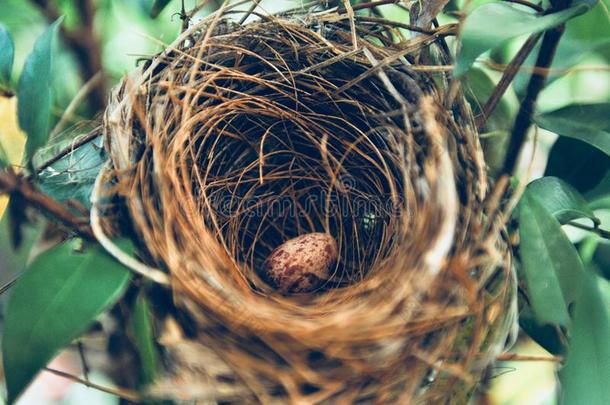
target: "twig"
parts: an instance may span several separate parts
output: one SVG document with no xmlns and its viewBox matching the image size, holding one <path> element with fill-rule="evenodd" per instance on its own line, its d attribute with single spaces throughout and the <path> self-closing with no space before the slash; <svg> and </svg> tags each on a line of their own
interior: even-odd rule
<svg viewBox="0 0 610 405">
<path fill-rule="evenodd" d="M 542 34 L 537 33 L 530 36 L 507 67 L 493 92 L 481 110 L 481 114 L 476 117 L 476 124 L 479 131 L 483 127 L 488 119 L 496 108 L 502 97 L 519 71 L 522 65 L 535 46 Z"/>
<path fill-rule="evenodd" d="M 69 210 L 51 197 L 35 188 L 33 185 L 12 171 L 7 170 L 0 173 L 0 193 L 6 193 L 17 194 L 28 204 L 47 214 L 68 228 L 74 231 L 82 237 L 90 240 L 94 239 L 93 233 L 87 223 L 86 218 L 79 217 L 75 215 Z"/>
<path fill-rule="evenodd" d="M 537 98 L 545 85 L 548 74 L 548 70 L 543 70 L 538 72 L 534 72 L 529 81 L 524 99 L 518 112 L 510 139 L 504 164 L 501 173 L 509 175 L 513 173 L 519 158 L 523 144 L 525 143 L 527 133 L 531 125 L 532 119 Z M 545 32 L 538 57 L 535 66 L 538 68 L 549 68 L 551 65 L 556 52 L 557 47 L 565 28 L 564 23 Z M 556 6 L 554 11 L 559 11 L 568 7 L 572 0 L 560 0 Z"/>
<path fill-rule="evenodd" d="M 84 82 L 88 81 L 100 72 L 102 77 L 97 84 L 93 87 L 89 98 L 93 109 L 96 111 L 103 110 L 106 104 L 106 79 L 101 58 L 102 52 L 101 45 L 94 31 L 94 27 L 95 7 L 92 0 L 79 0 L 74 3 L 79 15 L 79 25 L 72 29 L 67 29 L 64 23 L 61 28 L 61 34 L 66 44 L 74 53 L 78 62 L 82 78 Z M 48 21 L 54 21 L 61 16 L 60 11 L 48 0 L 31 0 L 40 10 Z"/>
<path fill-rule="evenodd" d="M 254 11 L 258 6 L 261 0 L 254 0 L 253 3 L 249 9 L 239 21 L 238 23 L 239 25 L 243 25 L 246 20 L 251 16 Z"/>
<path fill-rule="evenodd" d="M 87 143 L 100 136 L 100 127 L 97 127 L 91 131 L 87 134 L 71 143 L 64 149 L 46 161 L 36 168 L 36 172 L 40 173 L 44 170 L 63 158 L 75 150 Z"/>
<path fill-rule="evenodd" d="M 560 356 L 544 356 L 528 355 L 524 355 L 513 353 L 504 353 L 497 356 L 495 360 L 502 361 L 541 361 L 556 362 L 560 362 L 564 359 Z"/>
<path fill-rule="evenodd" d="M 102 73 L 98 72 L 82 86 L 66 108 L 62 114 L 60 119 L 51 132 L 48 138 L 52 139 L 56 137 L 66 126 L 73 118 L 75 111 L 82 102 L 99 84 L 102 79 Z"/>
<path fill-rule="evenodd" d="M 502 0 L 506 2 L 518 4 L 526 6 L 538 12 L 543 12 L 544 8 L 539 5 L 530 2 L 526 0 Z"/>
<path fill-rule="evenodd" d="M 374 8 L 379 6 L 399 3 L 402 0 L 380 0 L 376 1 L 372 1 L 370 2 L 357 4 L 352 6 L 352 10 L 355 11 L 366 9 Z M 346 13 L 349 11 L 344 7 L 337 9 L 337 13 L 342 14 Z"/>
<path fill-rule="evenodd" d="M 570 74 L 582 72 L 606 72 L 610 71 L 610 65 L 598 64 L 585 64 L 564 68 L 541 68 L 530 66 L 521 67 L 520 72 L 525 72 L 527 73 L 547 71 L 549 76 L 564 76 Z M 480 62 L 492 70 L 503 72 L 508 68 L 508 65 L 494 62 L 488 60 Z"/>
<path fill-rule="evenodd" d="M 355 16 L 356 20 L 361 21 L 367 22 L 378 23 L 382 22 L 386 24 L 391 25 L 411 31 L 430 35 L 434 35 L 439 33 L 443 36 L 448 36 L 455 35 L 457 30 L 457 23 L 450 26 L 455 28 L 455 30 L 447 30 L 446 26 L 441 30 L 437 29 L 439 28 L 428 29 L 420 27 L 410 24 L 403 23 L 398 21 L 388 21 L 382 18 L 361 16 Z"/>
<path fill-rule="evenodd" d="M 0 287 L 0 295 L 4 294 L 7 291 L 12 288 L 13 285 L 18 281 L 22 274 L 18 274 L 12 279 Z"/>
<path fill-rule="evenodd" d="M 89 376 L 90 369 L 88 363 L 86 359 L 85 350 L 84 346 L 81 340 L 77 340 L 77 347 L 81 363 L 84 380 L 88 382 L 90 381 Z"/>
<path fill-rule="evenodd" d="M 133 402 L 137 403 L 141 402 L 142 398 L 135 392 L 130 390 L 124 389 L 106 387 L 83 379 L 69 373 L 51 368 L 45 366 L 44 370 L 60 377 L 68 379 L 86 386 L 106 393 L 111 394 L 123 399 Z"/>
<path fill-rule="evenodd" d="M 606 239 L 610 240 L 610 231 L 605 230 L 597 227 L 593 227 L 578 223 L 574 222 L 568 222 L 567 225 L 573 226 L 573 227 L 584 230 L 594 233 L 603 238 Z"/>
</svg>

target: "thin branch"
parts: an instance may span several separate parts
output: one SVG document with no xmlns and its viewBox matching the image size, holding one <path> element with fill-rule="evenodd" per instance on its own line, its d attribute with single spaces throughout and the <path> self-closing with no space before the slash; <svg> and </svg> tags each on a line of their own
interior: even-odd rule
<svg viewBox="0 0 610 405">
<path fill-rule="evenodd" d="M 518 4 L 526 6 L 538 12 L 543 12 L 544 8 L 537 4 L 532 3 L 526 0 L 502 0 L 506 2 Z"/>
<path fill-rule="evenodd" d="M 545 85 L 549 70 L 535 71 L 529 81 L 524 99 L 518 112 L 510 139 L 505 160 L 502 171 L 503 174 L 512 174 L 514 171 L 529 129 L 530 128 L 537 98 Z M 535 66 L 538 68 L 548 69 L 551 65 L 558 45 L 565 28 L 564 23 L 545 32 L 538 57 Z M 554 11 L 559 11 L 568 7 L 572 0 L 565 0 L 558 3 Z"/>
<path fill-rule="evenodd" d="M 72 29 L 67 29 L 64 23 L 61 28 L 62 37 L 69 49 L 73 51 L 79 64 L 79 68 L 83 81 L 86 82 L 93 78 L 96 74 L 100 73 L 101 77 L 98 83 L 91 89 L 91 93 L 89 97 L 92 107 L 96 111 L 105 109 L 107 98 L 107 82 L 103 67 L 102 58 L 102 48 L 99 40 L 94 31 L 95 5 L 92 0 L 79 0 L 74 3 L 77 9 L 79 16 L 79 25 Z M 50 22 L 55 21 L 62 14 L 52 2 L 48 0 L 31 0 L 31 2 L 37 6 L 45 17 Z"/>
<path fill-rule="evenodd" d="M 386 24 L 391 25 L 411 31 L 430 35 L 434 35 L 439 34 L 443 36 L 448 36 L 455 35 L 457 31 L 457 24 L 453 24 L 452 27 L 456 29 L 452 30 L 447 30 L 446 27 L 441 30 L 437 29 L 439 28 L 428 29 L 420 27 L 410 24 L 403 23 L 398 21 L 388 21 L 382 18 L 361 16 L 355 16 L 356 20 L 365 22 L 380 23 L 382 22 Z"/>
<path fill-rule="evenodd" d="M 565 68 L 541 68 L 530 66 L 521 67 L 520 72 L 525 72 L 527 73 L 547 71 L 549 76 L 564 76 L 575 73 L 584 72 L 606 72 L 610 71 L 610 65 L 598 64 L 584 64 Z M 497 63 L 488 60 L 480 62 L 487 67 L 495 71 L 504 72 L 509 66 L 505 64 Z"/>
<path fill-rule="evenodd" d="M 90 381 L 89 377 L 90 369 L 87 359 L 86 360 L 85 348 L 81 340 L 77 340 L 77 348 L 81 364 L 84 380 L 88 382 Z"/>
<path fill-rule="evenodd" d="M 138 403 L 142 401 L 142 398 L 135 392 L 130 390 L 106 387 L 83 379 L 69 373 L 51 368 L 45 366 L 44 370 L 60 377 L 62 377 L 81 384 L 99 391 L 107 393 L 132 402 Z"/>
<path fill-rule="evenodd" d="M 530 36 L 507 67 L 493 92 L 481 110 L 481 114 L 476 117 L 476 124 L 479 130 L 483 127 L 499 103 L 502 97 L 519 71 L 522 65 L 529 55 L 542 35 L 541 33 L 537 33 Z"/>
<path fill-rule="evenodd" d="M 72 152 L 87 143 L 100 136 L 100 127 L 97 127 L 91 131 L 87 134 L 71 143 L 64 149 L 40 165 L 36 170 L 37 173 L 40 173 Z"/>
<path fill-rule="evenodd" d="M 379 0 L 370 2 L 357 4 L 352 6 L 352 10 L 355 11 L 366 9 L 369 9 L 384 5 L 395 4 L 399 3 L 402 0 Z M 348 11 L 345 7 L 341 7 L 336 11 L 340 14 L 344 14 L 348 12 Z"/>
<path fill-rule="evenodd" d="M 22 274 L 18 274 L 12 279 L 0 287 L 0 295 L 4 294 L 7 291 L 12 288 L 15 283 L 19 280 Z"/>
<path fill-rule="evenodd" d="M 578 223 L 574 222 L 568 222 L 567 225 L 573 226 L 573 227 L 584 230 L 594 233 L 602 238 L 610 240 L 610 231 L 605 230 L 597 227 L 593 227 Z"/>
<path fill-rule="evenodd" d="M 0 193 L 16 194 L 23 199 L 24 202 L 34 207 L 53 218 L 66 227 L 72 230 L 82 237 L 90 240 L 94 240 L 94 236 L 87 222 L 87 219 L 75 215 L 67 208 L 46 194 L 36 189 L 33 185 L 23 178 L 10 170 L 0 172 Z"/>
<path fill-rule="evenodd" d="M 102 73 L 98 72 L 82 86 L 69 104 L 63 112 L 58 122 L 50 133 L 49 138 L 52 139 L 56 137 L 68 124 L 68 123 L 74 119 L 74 115 L 78 107 L 99 84 L 102 79 Z"/>
<path fill-rule="evenodd" d="M 524 355 L 513 353 L 504 353 L 497 356 L 495 360 L 502 361 L 539 361 L 556 362 L 560 362 L 564 359 L 560 356 L 544 356 L 528 355 Z"/>
</svg>

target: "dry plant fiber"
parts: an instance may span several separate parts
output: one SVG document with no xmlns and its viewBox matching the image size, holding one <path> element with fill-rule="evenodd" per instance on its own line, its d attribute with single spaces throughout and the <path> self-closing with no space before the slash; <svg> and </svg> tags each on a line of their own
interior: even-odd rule
<svg viewBox="0 0 610 405">
<path fill-rule="evenodd" d="M 125 79 L 115 91 L 105 117 L 103 134 L 112 163 L 100 175 L 95 197 L 102 224 L 95 233 L 126 233 L 115 225 L 117 211 L 127 218 L 131 235 L 141 248 L 142 262 L 133 268 L 145 274 L 156 267 L 165 273 L 177 306 L 188 315 L 188 326 L 171 318 L 158 319 L 165 329 L 159 341 L 166 349 L 167 377 L 149 388 L 150 396 L 210 403 L 466 403 L 485 369 L 504 346 L 512 322 L 515 286 L 510 253 L 498 223 L 488 221 L 493 210 L 483 158 L 471 111 L 448 74 L 431 66 L 451 63 L 443 37 L 455 31 L 452 25 L 408 35 L 390 21 L 333 10 L 297 10 L 279 15 L 253 14 L 246 24 L 235 7 L 225 5 L 218 12 L 184 32 L 173 44 Z M 273 288 L 260 269 L 275 247 L 294 237 L 316 231 L 332 235 L 337 243 L 338 257 L 329 278 L 312 293 L 285 294 Z"/>
</svg>

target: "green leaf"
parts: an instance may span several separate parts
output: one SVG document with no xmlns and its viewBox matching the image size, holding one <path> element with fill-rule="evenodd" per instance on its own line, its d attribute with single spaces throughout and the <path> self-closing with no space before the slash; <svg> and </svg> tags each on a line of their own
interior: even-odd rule
<svg viewBox="0 0 610 405">
<path fill-rule="evenodd" d="M 595 225 L 599 225 L 600 221 L 595 215 L 582 195 L 574 188 L 567 183 L 560 179 L 555 177 L 545 177 L 532 181 L 527 187 L 528 193 L 539 202 L 541 203 L 548 212 L 555 216 L 560 223 L 564 224 L 572 220 L 582 218 L 588 218 L 592 220 Z"/>
<path fill-rule="evenodd" d="M 11 36 L 9 32 L 4 25 L 0 24 L 0 84 L 9 85 L 13 65 L 14 57 L 14 44 Z"/>
<path fill-rule="evenodd" d="M 584 58 L 597 52 L 610 50 L 610 15 L 602 2 L 598 2 L 590 11 L 567 22 L 546 81 L 546 86 L 563 76 L 561 73 L 577 64 Z M 530 76 L 529 69 L 524 69 L 524 72 L 517 74 L 513 82 L 514 89 L 519 95 L 524 95 Z M 540 47 L 539 42 L 524 63 L 523 67 L 530 67 L 534 66 Z"/>
<path fill-rule="evenodd" d="M 492 94 L 496 86 L 494 82 L 486 72 L 482 69 L 476 68 L 472 68 L 466 74 L 464 78 L 470 92 L 467 92 L 468 99 L 472 101 L 473 109 L 476 116 L 480 113 L 480 108 L 489 98 Z M 485 128 L 489 131 L 494 130 L 504 130 L 508 128 L 512 125 L 512 118 L 513 112 L 505 94 L 500 100 L 496 108 L 486 122 Z"/>
<path fill-rule="evenodd" d="M 540 324 L 537 320 L 530 306 L 526 303 L 522 303 L 522 308 L 519 314 L 519 324 L 525 333 L 533 339 L 537 343 L 550 353 L 557 355 L 563 355 L 566 351 L 566 339 L 562 332 L 562 329 L 556 325 L 544 324 Z"/>
<path fill-rule="evenodd" d="M 17 90 L 18 102 L 18 117 L 20 126 L 28 136 L 25 151 L 26 160 L 30 162 L 34 154 L 38 149 L 46 144 L 49 136 L 49 122 L 51 110 L 51 101 L 52 63 L 55 39 L 63 17 L 60 17 L 37 39 L 32 52 L 27 58 L 20 77 Z"/>
<path fill-rule="evenodd" d="M 74 199 L 81 203 L 85 208 L 91 208 L 90 197 L 96 178 L 101 168 L 107 157 L 102 144 L 102 137 L 100 136 L 82 145 L 41 172 L 38 177 L 39 185 L 42 191 L 48 194 L 57 201 L 64 202 L 69 199 Z"/>
<path fill-rule="evenodd" d="M 99 314 L 114 303 L 121 295 L 130 279 L 130 272 L 111 258 L 99 247 L 92 248 L 84 254 L 75 253 L 71 245 L 66 243 L 42 254 L 35 260 L 14 287 L 8 305 L 2 342 L 2 349 L 9 403 L 13 403 L 35 376 L 54 356 L 61 349 L 86 330 Z"/>
<path fill-rule="evenodd" d="M 520 253 L 524 275 L 532 309 L 539 324 L 548 324 L 565 326 L 569 324 L 568 306 L 572 303 L 579 293 L 583 267 L 582 263 L 575 248 L 564 233 L 559 223 L 536 198 L 527 190 L 519 203 L 519 217 Z"/>
<path fill-rule="evenodd" d="M 563 404 L 570 405 L 574 404 L 603 405 L 607 404 L 610 398 L 610 294 L 608 282 L 602 278 L 587 274 L 581 295 L 576 304 L 566 365 L 559 373 L 562 388 Z"/>
<path fill-rule="evenodd" d="M 3 285 L 19 276 L 25 268 L 32 247 L 42 232 L 44 224 L 40 221 L 23 225 L 20 230 L 21 234 L 20 238 L 21 242 L 16 248 L 13 243 L 14 237 L 12 233 L 16 231 L 12 228 L 13 220 L 10 215 L 10 211 L 6 211 L 0 219 L 0 281 Z"/>
<path fill-rule="evenodd" d="M 461 46 L 454 74 L 457 78 L 462 76 L 482 53 L 495 48 L 513 39 L 523 35 L 547 30 L 587 11 L 591 6 L 590 2 L 580 2 L 569 9 L 546 15 L 539 15 L 524 11 L 505 3 L 494 2 L 482 5 L 468 15 L 462 27 Z"/>
<path fill-rule="evenodd" d="M 155 343 L 150 311 L 148 300 L 144 294 L 140 293 L 137 297 L 132 315 L 131 324 L 131 329 L 138 352 L 142 369 L 141 382 L 144 386 L 151 383 L 156 379 L 158 373 L 159 361 L 157 349 Z"/>
<path fill-rule="evenodd" d="M 545 176 L 551 176 L 558 177 L 570 184 L 580 192 L 586 195 L 589 200 L 590 193 L 603 187 L 604 177 L 610 170 L 610 157 L 598 149 L 582 141 L 576 139 L 565 137 L 559 137 L 553 145 L 549 154 L 547 166 L 545 172 Z"/>
<path fill-rule="evenodd" d="M 543 114 L 537 115 L 534 120 L 536 124 L 542 128 L 558 134 L 559 135 L 583 141 L 600 150 L 610 156 L 610 118 L 610 103 L 601 103 L 603 104 L 573 105 L 558 110 Z"/>
<path fill-rule="evenodd" d="M 158 17 L 163 10 L 171 1 L 172 0 L 154 0 L 154 1 L 150 14 L 151 18 L 155 18 Z"/>
</svg>

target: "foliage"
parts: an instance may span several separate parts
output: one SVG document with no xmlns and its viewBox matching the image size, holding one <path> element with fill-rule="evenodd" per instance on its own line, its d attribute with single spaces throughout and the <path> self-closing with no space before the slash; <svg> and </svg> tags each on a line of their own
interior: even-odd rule
<svg viewBox="0 0 610 405">
<path fill-rule="evenodd" d="M 530 34 L 550 29 L 587 11 L 594 2 L 588 1 L 580 1 L 568 9 L 545 15 L 539 15 L 517 9 L 506 3 L 497 2 L 485 4 L 473 11 L 465 20 L 461 40 L 461 49 L 454 72 L 456 76 L 462 76 L 479 55 L 508 41 L 525 34 Z"/>
<path fill-rule="evenodd" d="M 13 65 L 14 55 L 14 45 L 12 37 L 6 27 L 0 24 L 0 49 L 4 50 L 0 54 L 0 85 L 6 86 L 10 83 L 10 79 Z"/>
<path fill-rule="evenodd" d="M 46 144 L 49 134 L 49 122 L 51 110 L 52 96 L 51 82 L 53 47 L 58 30 L 63 18 L 59 18 L 39 38 L 36 42 L 33 50 L 26 61 L 21 74 L 17 90 L 18 98 L 18 109 L 19 125 L 27 133 L 26 152 L 26 159 L 30 161 L 38 149 Z"/>
<path fill-rule="evenodd" d="M 42 254 L 32 263 L 13 289 L 8 306 L 2 343 L 2 353 L 8 391 L 8 402 L 12 403 L 40 370 L 51 360 L 56 352 L 84 332 L 91 322 L 105 309 L 114 303 L 120 296 L 130 278 L 130 272 L 118 264 L 99 248 L 93 248 L 82 254 L 76 253 L 73 244 L 65 243 Z"/>
<path fill-rule="evenodd" d="M 589 77 L 586 68 L 592 59 L 603 62 L 606 73 L 610 56 L 610 16 L 607 1 L 578 0 L 565 9 L 542 12 L 501 1 L 475 1 L 461 27 L 454 73 L 466 87 L 475 113 L 494 94 L 500 75 L 492 65 L 508 64 L 524 37 L 566 25 L 548 74 L 546 90 L 541 93 L 538 105 L 558 107 L 538 109 L 532 118 L 536 128 L 558 135 L 543 163 L 548 163 L 544 177 L 529 182 L 515 212 L 513 234 L 518 236 L 516 265 L 523 290 L 520 321 L 524 331 L 550 352 L 566 354 L 565 364 L 559 374 L 562 386 L 561 393 L 565 404 L 605 404 L 610 396 L 607 382 L 610 377 L 610 298 L 607 224 L 601 211 L 610 208 L 610 83 L 594 81 L 590 91 L 598 98 L 581 100 L 572 95 L 584 86 L 574 78 Z M 61 205 L 76 200 L 85 208 L 90 208 L 89 197 L 96 175 L 106 158 L 99 137 L 64 155 L 40 173 L 35 173 L 33 156 L 48 144 L 54 109 L 63 110 L 82 83 L 75 77 L 75 58 L 66 56 L 66 48 L 54 49 L 60 33 L 61 18 L 49 24 L 35 42 L 32 52 L 24 58 L 33 34 L 11 35 L 6 27 L 0 26 L 0 175 L 20 169 L 23 132 L 28 136 L 24 154 L 30 170 L 20 172 Z M 12 290 L 2 337 L 3 358 L 10 403 L 14 400 L 57 352 L 85 332 L 98 315 L 118 301 L 130 281 L 129 272 L 94 244 L 79 253 L 72 242 L 66 242 L 40 255 L 29 266 Z M 113 79 L 135 65 L 135 59 L 121 56 L 132 51 L 124 45 L 143 39 L 131 36 L 135 25 L 167 37 L 178 31 L 179 21 L 170 21 L 170 14 L 180 11 L 179 1 L 141 0 L 134 6 L 108 0 L 98 2 L 107 75 Z M 522 69 L 482 129 L 488 164 L 500 175 L 506 145 L 538 55 L 543 51 L 539 43 L 527 58 Z M 142 385 L 155 380 L 159 363 L 149 305 L 143 289 L 131 307 L 130 334 L 139 351 Z M 8 256 L 8 239 L 16 230 L 8 224 L 16 221 L 8 211 L 0 224 L 0 253 L 10 273 L 21 274 L 37 231 L 29 233 L 19 249 Z M 22 17 L 41 28 L 45 25 L 25 2 L 7 1 L 7 12 L 1 17 L 13 31 Z M 63 0 L 60 11 L 68 13 L 65 24 L 71 25 L 78 21 L 73 3 Z M 1 93 L 12 89 L 13 70 L 19 73 L 16 90 L 19 105 L 14 113 L 15 100 Z M 570 240 L 570 232 L 576 225 L 591 234 L 585 241 Z M 146 54 L 159 49 L 159 43 L 144 40 L 146 46 L 132 53 Z M 113 36 L 118 24 L 116 16 L 131 14 L 131 19 L 120 28 L 123 36 Z M 451 1 L 446 10 L 463 10 L 468 1 Z M 54 66 L 60 63 L 68 67 L 63 79 Z M 100 111 L 77 110 L 90 117 Z M 585 77 L 568 70 L 583 68 Z M 448 13 L 440 16 L 441 21 L 454 18 Z M 9 127 L 18 117 L 19 127 Z M 56 85 L 65 79 L 72 85 Z M 51 97 L 57 90 L 59 102 Z M 404 18 L 404 9 L 395 12 Z M 522 176 L 520 182 L 532 180 Z"/>
</svg>

